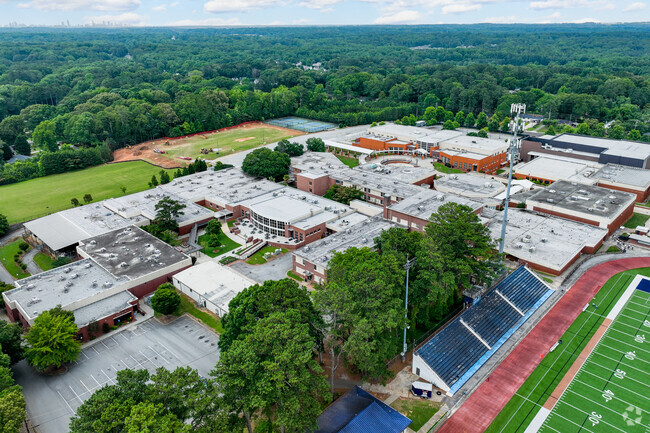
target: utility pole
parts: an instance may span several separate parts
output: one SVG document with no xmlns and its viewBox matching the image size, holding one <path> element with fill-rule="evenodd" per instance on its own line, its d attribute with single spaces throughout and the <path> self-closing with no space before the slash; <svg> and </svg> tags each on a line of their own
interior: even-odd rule
<svg viewBox="0 0 650 433">
<path fill-rule="evenodd" d="M 504 206 L 504 212 L 501 233 L 501 240 L 499 248 L 499 254 L 502 254 L 504 250 L 509 202 L 510 198 L 511 182 L 512 182 L 514 161 L 514 150 L 517 145 L 517 134 L 519 127 L 519 118 L 520 114 L 525 113 L 526 108 L 526 104 L 511 104 L 511 114 L 515 113 L 515 118 L 513 122 L 513 140 L 510 144 L 510 164 L 506 196 Z"/>
<path fill-rule="evenodd" d="M 406 335 L 409 328 L 407 320 L 408 320 L 408 295 L 409 275 L 409 271 L 411 267 L 415 265 L 416 258 L 414 258 L 409 260 L 408 257 L 404 266 L 406 271 L 406 284 L 405 307 L 405 321 L 403 335 L 403 350 L 401 353 L 403 363 L 405 361 L 405 357 L 407 350 Z"/>
</svg>

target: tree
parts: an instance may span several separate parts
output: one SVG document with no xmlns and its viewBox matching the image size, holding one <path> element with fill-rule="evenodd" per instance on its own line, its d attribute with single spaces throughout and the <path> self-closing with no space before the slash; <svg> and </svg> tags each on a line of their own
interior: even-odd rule
<svg viewBox="0 0 650 433">
<path fill-rule="evenodd" d="M 52 121 L 46 120 L 37 125 L 33 132 L 32 137 L 33 141 L 36 146 L 42 148 L 51 152 L 54 152 L 58 150 L 57 140 L 56 135 L 56 124 Z"/>
<path fill-rule="evenodd" d="M 18 323 L 9 323 L 4 321 L 0 321 L 0 345 L 2 349 L 2 353 L 6 354 L 9 358 L 10 364 L 12 365 L 20 361 L 24 356 L 24 352 L 21 345 L 22 341 L 22 333 L 23 329 Z M 6 286 L 13 288 L 14 287 L 8 284 Z"/>
<path fill-rule="evenodd" d="M 351 248 L 343 252 L 332 254 L 327 272 L 327 283 L 313 295 L 316 306 L 325 319 L 327 332 L 326 345 L 332 358 L 330 377 L 330 383 L 332 394 L 334 390 L 334 375 L 342 357 L 357 367 L 364 377 L 384 378 L 389 375 L 385 362 L 399 352 L 402 343 L 397 337 L 397 329 L 401 330 L 403 325 L 403 300 L 401 296 L 404 279 L 403 264 L 399 264 L 394 255 L 382 255 L 368 248 Z"/>
<path fill-rule="evenodd" d="M 300 322 L 308 325 L 311 335 L 318 346 L 322 345 L 322 318 L 314 306 L 306 289 L 290 278 L 279 280 L 267 280 L 261 285 L 254 285 L 247 288 L 238 294 L 229 302 L 229 312 L 221 318 L 224 331 L 219 340 L 219 346 L 222 351 L 228 350 L 235 340 L 243 338 L 259 320 L 276 312 L 285 312 L 289 310 L 296 310 L 300 316 Z"/>
<path fill-rule="evenodd" d="M 476 120 L 476 126 L 478 129 L 482 129 L 488 127 L 488 120 L 486 115 L 484 112 L 480 112 Z"/>
<path fill-rule="evenodd" d="M 123 431 L 127 433 L 171 433 L 192 432 L 191 427 L 180 421 L 177 417 L 170 413 L 165 413 L 163 406 L 160 404 L 155 405 L 148 402 L 141 402 L 132 407 L 129 415 L 124 421 L 124 427 Z"/>
<path fill-rule="evenodd" d="M 164 283 L 158 287 L 158 288 L 151 299 L 151 305 L 154 310 L 155 311 L 162 314 L 171 314 L 177 309 L 180 304 L 181 300 L 180 296 L 174 286 L 169 283 Z"/>
<path fill-rule="evenodd" d="M 488 138 L 488 130 L 487 128 L 483 128 L 478 131 L 477 136 L 483 138 Z"/>
<path fill-rule="evenodd" d="M 222 226 L 220 221 L 216 219 L 211 219 L 208 223 L 205 230 L 208 235 L 212 237 L 217 238 L 222 232 Z"/>
<path fill-rule="evenodd" d="M 450 120 L 446 120 L 443 125 L 442 128 L 444 130 L 454 130 L 456 129 L 456 125 L 454 121 Z"/>
<path fill-rule="evenodd" d="M 278 181 L 288 172 L 290 164 L 290 157 L 285 153 L 279 152 L 275 152 L 263 147 L 255 150 L 246 155 L 242 164 L 242 170 L 247 173 L 253 176 L 257 176 L 265 178 L 272 178 Z"/>
<path fill-rule="evenodd" d="M 464 125 L 466 120 L 466 117 L 463 111 L 458 111 L 455 116 L 454 121 L 456 122 L 460 125 Z"/>
<path fill-rule="evenodd" d="M 171 180 L 169 175 L 166 170 L 161 170 L 160 173 L 160 184 L 163 185 L 169 183 Z"/>
<path fill-rule="evenodd" d="M 277 152 L 284 153 L 290 156 L 290 157 L 303 155 L 304 151 L 303 145 L 295 142 L 290 142 L 285 139 L 279 141 L 274 150 Z"/>
<path fill-rule="evenodd" d="M 353 200 L 357 199 L 362 200 L 364 199 L 364 192 L 353 187 L 349 187 L 333 184 L 324 195 L 325 198 L 339 202 L 348 205 Z"/>
<path fill-rule="evenodd" d="M 324 142 L 321 138 L 313 137 L 306 140 L 307 148 L 309 151 L 318 152 L 325 152 L 325 144 Z M 375 125 L 376 127 L 376 122 Z"/>
<path fill-rule="evenodd" d="M 436 318 L 440 318 L 449 311 L 449 307 L 458 299 L 460 289 L 469 287 L 473 281 L 479 284 L 489 284 L 500 269 L 498 256 L 494 251 L 496 246 L 490 235 L 489 229 L 482 225 L 478 217 L 469 207 L 452 202 L 443 205 L 431 217 L 425 229 L 422 248 L 417 255 L 418 279 L 413 282 L 414 290 L 427 292 L 428 301 L 432 306 L 432 315 Z"/>
<path fill-rule="evenodd" d="M 152 175 L 152 178 L 150 182 L 149 183 L 149 187 L 152 188 L 158 186 L 159 184 L 158 180 L 155 175 Z"/>
<path fill-rule="evenodd" d="M 120 189 L 123 195 L 125 194 L 127 190 L 126 186 L 121 186 Z"/>
<path fill-rule="evenodd" d="M 28 156 L 31 155 L 31 148 L 29 144 L 25 135 L 21 134 L 15 137 L 14 144 L 14 148 L 17 154 L 24 155 Z"/>
<path fill-rule="evenodd" d="M 17 433 L 20 431 L 25 418 L 25 401 L 20 387 L 15 384 L 10 366 L 10 357 L 2 352 L 3 349 L 0 345 L 0 424 L 2 433 Z"/>
<path fill-rule="evenodd" d="M 637 140 L 637 141 L 641 139 L 641 135 L 640 131 L 636 129 L 633 129 L 629 131 L 627 138 L 629 140 Z"/>
<path fill-rule="evenodd" d="M 0 139 L 0 151 L 2 151 L 2 160 L 7 161 L 13 157 L 13 152 L 10 146 Z"/>
<path fill-rule="evenodd" d="M 549 125 L 547 130 L 546 133 L 548 135 L 556 135 L 557 133 L 555 129 L 554 125 Z"/>
<path fill-rule="evenodd" d="M 80 204 L 79 200 L 77 198 L 73 198 L 70 200 L 72 205 L 75 207 L 79 206 Z"/>
<path fill-rule="evenodd" d="M 177 220 L 180 215 L 184 215 L 183 209 L 187 206 L 186 205 L 167 196 L 165 196 L 155 205 L 156 215 L 152 223 L 156 226 L 156 232 L 170 231 L 173 232 L 177 231 L 179 226 Z"/>
<path fill-rule="evenodd" d="M 488 130 L 491 132 L 495 132 L 499 131 L 500 125 L 499 120 L 496 116 L 492 116 L 492 117 L 488 123 Z"/>
<path fill-rule="evenodd" d="M 9 231 L 10 227 L 6 216 L 2 214 L 0 214 L 0 236 L 1 236 L 5 234 Z"/>
<path fill-rule="evenodd" d="M 316 419 L 329 399 L 327 392 L 327 382 L 321 374 L 322 370 L 313 358 L 313 349 L 315 342 L 309 331 L 309 326 L 303 322 L 299 311 L 291 309 L 285 311 L 278 311 L 256 322 L 244 338 L 235 340 L 229 348 L 221 354 L 219 362 L 212 373 L 215 377 L 225 400 L 231 404 L 234 411 L 242 411 L 246 420 L 249 433 L 253 432 L 251 418 L 256 412 L 270 413 L 272 418 L 280 425 L 281 431 L 302 432 L 316 427 Z"/>
<path fill-rule="evenodd" d="M 78 330 L 73 320 L 68 316 L 56 314 L 52 315 L 49 311 L 45 311 L 35 318 L 34 324 L 29 330 L 25 338 L 27 343 L 25 354 L 27 359 L 30 364 L 38 369 L 43 370 L 50 368 L 60 368 L 66 362 L 71 362 L 76 360 L 81 350 L 81 346 L 76 337 Z"/>
<path fill-rule="evenodd" d="M 93 201 L 92 195 L 88 193 L 86 193 L 83 197 L 84 202 L 87 204 Z"/>
<path fill-rule="evenodd" d="M 621 140 L 625 138 L 625 132 L 624 128 L 620 125 L 616 124 L 610 128 L 608 133 L 608 137 L 612 139 Z"/>
</svg>

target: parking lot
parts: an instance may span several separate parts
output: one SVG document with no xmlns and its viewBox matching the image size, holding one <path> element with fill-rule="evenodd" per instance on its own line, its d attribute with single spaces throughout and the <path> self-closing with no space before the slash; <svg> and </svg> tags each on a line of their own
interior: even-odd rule
<svg viewBox="0 0 650 433">
<path fill-rule="evenodd" d="M 23 360 L 14 367 L 14 375 L 17 383 L 22 386 L 27 404 L 28 417 L 40 433 L 60 433 L 68 431 L 69 420 L 81 404 L 97 389 L 108 384 L 113 384 L 117 371 L 124 369 L 146 369 L 153 373 L 157 367 L 164 367 L 171 370 L 181 366 L 189 366 L 198 370 L 201 375 L 208 376 L 219 358 L 218 337 L 214 332 L 188 317 L 184 316 L 164 326 L 155 319 L 133 324 L 130 328 L 115 334 L 84 349 L 76 362 L 68 365 L 68 371 L 60 376 L 44 376 L 37 373 Z"/>
</svg>

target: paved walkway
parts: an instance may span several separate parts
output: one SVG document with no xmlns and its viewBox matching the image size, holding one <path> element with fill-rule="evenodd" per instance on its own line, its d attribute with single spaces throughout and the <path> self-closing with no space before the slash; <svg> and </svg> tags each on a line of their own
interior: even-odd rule
<svg viewBox="0 0 650 433">
<path fill-rule="evenodd" d="M 479 433 L 485 430 L 549 351 L 550 347 L 560 338 L 580 313 L 584 305 L 589 302 L 607 280 L 617 273 L 630 269 L 650 266 L 650 257 L 630 257 L 603 263 L 589 269 L 579 278 L 541 321 L 490 375 L 491 381 L 484 381 L 463 405 L 451 417 L 439 431 L 443 433 Z"/>
<path fill-rule="evenodd" d="M 27 270 L 31 275 L 35 275 L 44 272 L 34 261 L 34 256 L 41 251 L 37 248 L 33 248 L 23 256 L 22 261 L 27 266 Z"/>
</svg>

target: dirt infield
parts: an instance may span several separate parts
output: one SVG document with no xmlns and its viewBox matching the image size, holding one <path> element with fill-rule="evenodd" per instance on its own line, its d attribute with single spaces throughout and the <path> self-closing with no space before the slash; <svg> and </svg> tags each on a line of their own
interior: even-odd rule
<svg viewBox="0 0 650 433">
<path fill-rule="evenodd" d="M 120 162 L 138 160 L 142 160 L 164 168 L 177 168 L 186 166 L 191 161 L 174 158 L 156 153 L 153 149 L 170 150 L 182 146 L 197 137 L 208 139 L 216 134 L 227 131 L 253 129 L 263 127 L 287 132 L 293 135 L 301 135 L 304 133 L 293 130 L 260 122 L 249 122 L 233 127 L 225 128 L 216 132 L 199 133 L 177 138 L 161 138 L 141 143 L 117 150 L 113 154 L 114 162 Z M 247 137 L 249 138 L 234 140 L 238 142 L 242 142 L 254 139 L 256 137 Z"/>
<path fill-rule="evenodd" d="M 441 433 L 480 433 L 486 430 L 490 424 L 538 365 L 541 360 L 575 320 L 584 307 L 613 275 L 627 270 L 644 267 L 650 267 L 650 256 L 616 260 L 598 265 L 588 270 L 529 333 L 494 371 L 490 376 L 490 381 L 484 381 L 470 397 L 439 431 Z"/>
</svg>

